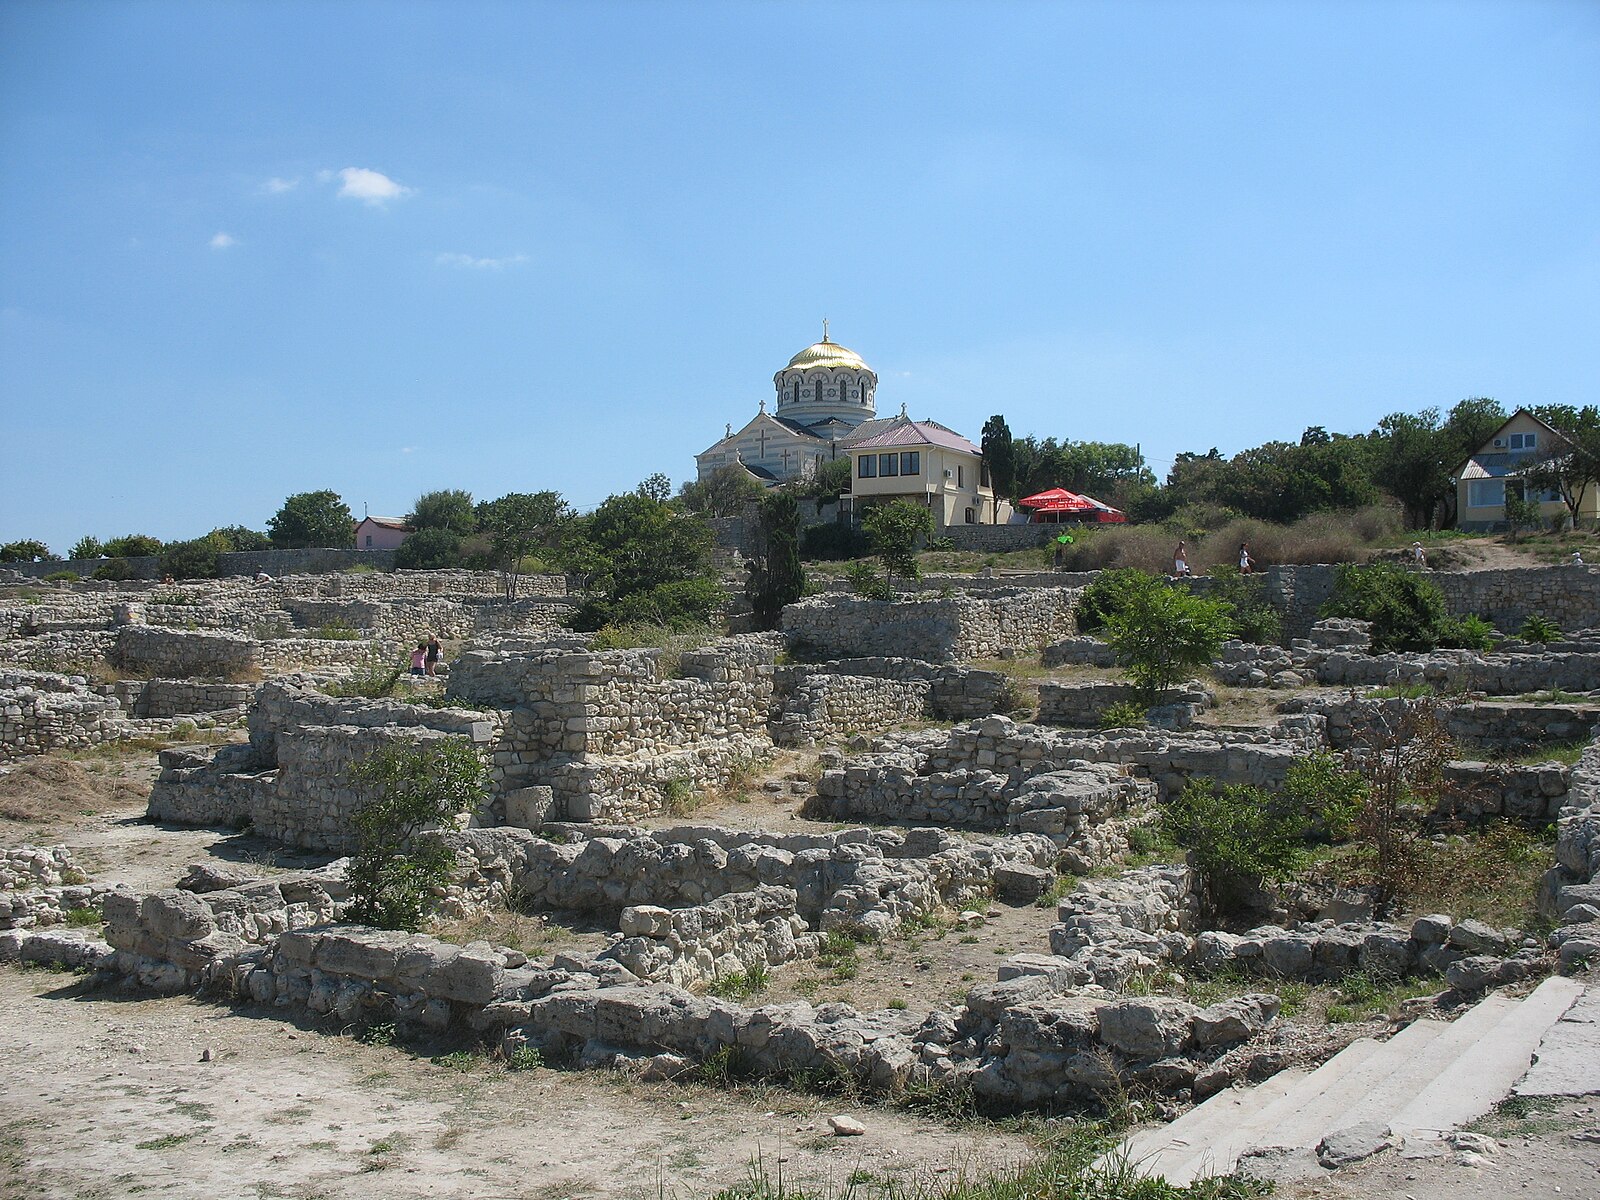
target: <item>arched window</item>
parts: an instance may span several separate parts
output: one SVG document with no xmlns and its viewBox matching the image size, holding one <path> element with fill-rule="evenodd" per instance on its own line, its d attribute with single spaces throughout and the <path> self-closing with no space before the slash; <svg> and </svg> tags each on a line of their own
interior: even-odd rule
<svg viewBox="0 0 1600 1200">
<path fill-rule="evenodd" d="M 794 403 L 798 403 L 800 399 L 800 378 L 797 374 L 793 382 L 792 395 L 792 399 Z"/>
</svg>

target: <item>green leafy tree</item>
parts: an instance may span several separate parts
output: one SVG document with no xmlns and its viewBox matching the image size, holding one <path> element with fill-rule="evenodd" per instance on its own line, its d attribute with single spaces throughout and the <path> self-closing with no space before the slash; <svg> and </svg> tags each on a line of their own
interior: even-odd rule
<svg viewBox="0 0 1600 1200">
<path fill-rule="evenodd" d="M 236 525 L 215 528 L 209 536 L 222 539 L 226 544 L 225 552 L 257 552 L 273 549 L 273 543 L 266 533 L 246 527 Z"/>
<path fill-rule="evenodd" d="M 1154 579 L 1149 574 L 1136 568 L 1103 569 L 1081 593 L 1075 609 L 1076 624 L 1080 633 L 1091 633 L 1103 628 L 1111 616 L 1122 611 L 1130 605 L 1137 594 L 1141 594 Z"/>
<path fill-rule="evenodd" d="M 98 580 L 113 581 L 124 581 L 134 578 L 136 573 L 131 563 L 124 557 L 114 556 L 109 558 L 93 572 L 91 577 Z"/>
<path fill-rule="evenodd" d="M 892 589 L 894 575 L 913 581 L 922 577 L 916 555 L 933 531 L 932 512 L 924 506 L 906 500 L 896 500 L 872 507 L 864 516 L 861 523 L 871 549 L 884 567 L 886 584 Z"/>
<path fill-rule="evenodd" d="M 662 497 L 660 487 L 648 481 L 634 492 L 609 497 L 592 514 L 575 522 L 558 551 L 565 566 L 583 579 L 587 600 L 571 617 L 572 628 L 593 631 L 615 620 L 632 619 L 639 612 L 654 612 L 661 623 L 678 628 L 710 621 L 725 598 L 710 572 L 711 532 L 705 522 Z"/>
<path fill-rule="evenodd" d="M 493 501 L 482 502 L 477 507 L 477 525 L 487 538 L 486 561 L 500 573 L 505 597 L 508 601 L 516 599 L 525 559 L 555 548 L 574 517 L 574 512 L 558 492 L 548 490 L 535 493 L 511 493 Z"/>
<path fill-rule="evenodd" d="M 779 490 L 763 498 L 760 508 L 761 522 L 765 553 L 756 560 L 748 584 L 747 593 L 760 629 L 777 628 L 783 607 L 798 600 L 804 592 L 805 576 L 799 550 L 799 520 L 798 503 L 793 495 Z"/>
<path fill-rule="evenodd" d="M 98 558 L 104 556 L 104 545 L 99 539 L 91 535 L 86 535 L 78 540 L 69 551 L 68 555 L 70 559 L 77 560 Z"/>
<path fill-rule="evenodd" d="M 811 473 L 803 477 L 799 486 L 799 494 L 818 503 L 836 502 L 842 494 L 850 491 L 852 482 L 852 460 L 847 456 L 820 462 Z"/>
<path fill-rule="evenodd" d="M 672 496 L 671 482 L 669 477 L 663 473 L 658 472 L 649 476 L 638 485 L 637 492 L 641 496 L 659 503 L 666 503 Z"/>
<path fill-rule="evenodd" d="M 1561 443 L 1543 448 L 1540 456 L 1524 474 L 1531 487 L 1558 493 L 1567 505 L 1573 527 L 1577 527 L 1581 508 L 1590 488 L 1600 487 L 1600 409 L 1592 405 L 1579 408 L 1567 405 L 1539 406 L 1532 411 L 1561 435 Z"/>
<path fill-rule="evenodd" d="M 1525 491 L 1508 482 L 1505 493 L 1504 510 L 1505 518 L 1513 544 L 1517 543 L 1519 532 L 1524 529 L 1537 528 L 1540 520 L 1540 506 L 1538 502 L 1528 498 Z"/>
<path fill-rule="evenodd" d="M 1107 617 L 1103 636 L 1116 652 L 1120 664 L 1146 703 L 1157 703 L 1168 688 L 1211 664 L 1225 641 L 1236 633 L 1227 605 L 1193 595 L 1186 590 L 1147 576 L 1144 582 L 1129 589 L 1124 605 Z"/>
<path fill-rule="evenodd" d="M 457 817 L 482 805 L 487 799 L 484 762 L 477 749 L 462 738 L 445 738 L 386 746 L 349 767 L 348 779 L 371 795 L 352 814 L 357 844 L 347 872 L 353 901 L 347 919 L 387 929 L 416 930 L 431 909 L 437 893 L 449 882 L 454 868 L 454 854 L 444 842 L 428 832 L 449 827 Z"/>
<path fill-rule="evenodd" d="M 108 557 L 134 558 L 159 555 L 163 547 L 161 540 L 147 535 L 131 534 L 107 541 L 103 547 L 103 553 Z"/>
<path fill-rule="evenodd" d="M 22 562 L 55 561 L 56 557 L 50 551 L 46 544 L 38 540 L 26 539 L 0 545 L 0 562 Z"/>
<path fill-rule="evenodd" d="M 1372 648 L 1379 653 L 1394 650 L 1430 650 L 1437 647 L 1447 630 L 1449 617 L 1442 590 L 1424 576 L 1392 563 L 1376 563 L 1368 565 L 1342 564 L 1336 568 L 1334 591 L 1320 611 L 1322 616 L 1354 618 L 1372 623 Z"/>
<path fill-rule="evenodd" d="M 160 573 L 179 579 L 217 578 L 219 571 L 219 555 L 229 544 L 215 533 L 205 537 L 170 543 L 162 551 L 159 562 Z"/>
<path fill-rule="evenodd" d="M 1455 444 L 1441 429 L 1439 409 L 1431 407 L 1416 414 L 1394 413 L 1384 417 L 1373 435 L 1373 480 L 1402 503 L 1408 528 L 1429 528 L 1440 500 L 1452 489 L 1452 473 L 1461 463 L 1455 456 Z"/>
<path fill-rule="evenodd" d="M 730 465 L 719 469 L 704 481 L 697 480 L 686 482 L 680 490 L 679 499 L 682 506 L 690 512 L 707 518 L 741 516 L 748 505 L 760 499 L 767 491 L 742 466 Z"/>
<path fill-rule="evenodd" d="M 991 481 L 996 495 L 1016 500 L 1016 456 L 1013 436 L 1003 415 L 995 414 L 984 423 L 981 435 L 981 448 L 983 459 L 989 466 Z"/>
<path fill-rule="evenodd" d="M 354 546 L 354 521 L 351 511 L 338 494 L 329 489 L 291 495 L 269 523 L 268 532 L 274 546 L 280 548 L 346 548 Z"/>
<path fill-rule="evenodd" d="M 463 559 L 463 539 L 454 529 L 443 527 L 426 527 L 409 534 L 397 549 L 395 555 L 395 566 L 400 569 L 423 570 L 438 570 L 461 566 Z"/>
<path fill-rule="evenodd" d="M 406 522 L 419 531 L 432 529 L 447 530 L 462 538 L 471 534 L 477 529 L 477 515 L 472 495 L 465 490 L 434 490 L 415 499 L 412 512 L 407 515 Z"/>
</svg>

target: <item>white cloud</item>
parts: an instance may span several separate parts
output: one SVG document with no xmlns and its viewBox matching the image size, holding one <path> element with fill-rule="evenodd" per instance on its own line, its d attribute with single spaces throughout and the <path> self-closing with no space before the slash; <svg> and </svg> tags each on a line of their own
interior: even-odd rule
<svg viewBox="0 0 1600 1200">
<path fill-rule="evenodd" d="M 399 452 L 402 454 L 411 454 L 415 452 L 417 448 L 413 446 L 404 446 L 406 447 L 401 447 Z"/>
<path fill-rule="evenodd" d="M 281 194 L 295 189 L 301 181 L 298 177 L 291 179 L 273 177 L 266 180 L 262 186 L 262 191 L 269 194 Z"/>
<path fill-rule="evenodd" d="M 380 172 L 362 168 L 347 167 L 337 172 L 341 184 L 338 195 L 363 201 L 373 205 L 381 205 L 390 200 L 402 198 L 410 194 L 413 189 L 403 186 Z"/>
<path fill-rule="evenodd" d="M 219 250 L 227 249 L 238 244 L 237 239 L 225 232 L 218 231 L 210 240 L 209 244 L 211 248 Z"/>
<path fill-rule="evenodd" d="M 528 260 L 528 255 L 520 253 L 502 258 L 480 257 L 457 253 L 442 253 L 437 255 L 435 260 L 438 265 L 467 269 L 499 271 L 507 267 L 520 265 Z"/>
</svg>

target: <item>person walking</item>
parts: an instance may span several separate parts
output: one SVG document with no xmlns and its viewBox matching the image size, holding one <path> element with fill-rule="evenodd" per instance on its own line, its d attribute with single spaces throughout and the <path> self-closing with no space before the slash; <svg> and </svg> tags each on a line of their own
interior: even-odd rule
<svg viewBox="0 0 1600 1200">
<path fill-rule="evenodd" d="M 442 656 L 442 648 L 436 634 L 430 634 L 425 644 L 426 653 L 425 658 L 426 675 L 431 676 L 437 676 L 437 668 Z"/>
<path fill-rule="evenodd" d="M 1173 557 L 1174 567 L 1173 572 L 1176 577 L 1187 577 L 1191 574 L 1187 556 L 1186 541 L 1180 540 L 1175 549 Z"/>
<path fill-rule="evenodd" d="M 1254 561 L 1248 549 L 1247 543 L 1241 542 L 1239 549 L 1239 570 L 1241 574 L 1249 574 L 1253 572 Z"/>
<path fill-rule="evenodd" d="M 410 658 L 410 669 L 409 673 L 413 676 L 424 676 L 426 671 L 427 641 L 423 640 L 418 642 Z"/>
</svg>

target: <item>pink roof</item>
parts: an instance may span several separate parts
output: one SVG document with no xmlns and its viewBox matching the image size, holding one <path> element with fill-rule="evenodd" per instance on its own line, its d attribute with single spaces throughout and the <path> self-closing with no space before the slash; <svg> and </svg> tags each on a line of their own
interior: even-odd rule
<svg viewBox="0 0 1600 1200">
<path fill-rule="evenodd" d="M 847 442 L 849 449 L 920 445 L 927 444 L 963 451 L 976 455 L 982 453 L 975 445 L 957 433 L 931 420 L 919 421 L 901 419 L 894 422 L 889 428 L 858 441 Z"/>
</svg>

